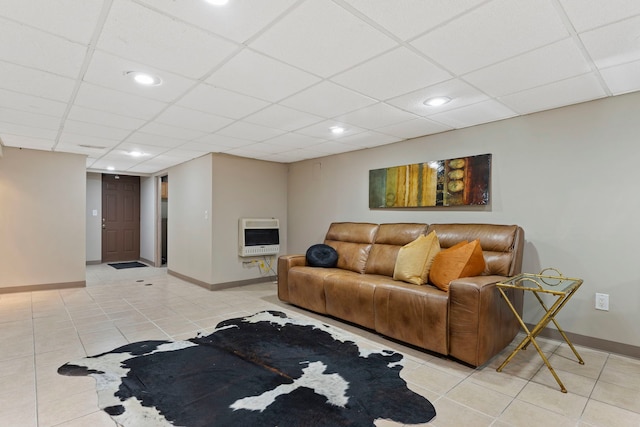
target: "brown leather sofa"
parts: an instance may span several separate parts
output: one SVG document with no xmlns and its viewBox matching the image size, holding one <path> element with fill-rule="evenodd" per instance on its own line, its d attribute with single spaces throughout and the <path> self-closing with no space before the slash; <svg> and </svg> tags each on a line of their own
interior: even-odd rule
<svg viewBox="0 0 640 427">
<path fill-rule="evenodd" d="M 305 255 L 284 255 L 278 259 L 278 296 L 280 300 L 365 327 L 381 334 L 427 350 L 445 355 L 474 366 L 482 365 L 499 352 L 512 341 L 519 329 L 519 324 L 496 288 L 495 283 L 505 278 L 521 272 L 524 237 L 523 229 L 515 225 L 471 224 L 432 224 L 404 223 L 382 224 L 344 222 L 331 224 L 323 242 L 333 247 L 339 255 L 336 268 L 311 267 L 307 265 Z M 431 231 L 435 231 L 442 249 L 448 248 L 461 241 L 479 239 L 486 265 L 485 271 L 479 276 L 462 278 L 451 281 L 448 293 L 430 285 L 417 285 L 392 279 L 397 255 L 402 246 Z M 518 310 L 522 311 L 523 292 L 510 292 L 508 296 Z"/>
</svg>

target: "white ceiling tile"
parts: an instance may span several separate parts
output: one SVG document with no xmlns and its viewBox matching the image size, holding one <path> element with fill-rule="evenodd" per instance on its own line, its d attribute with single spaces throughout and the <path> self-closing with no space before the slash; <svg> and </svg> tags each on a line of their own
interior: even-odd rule
<svg viewBox="0 0 640 427">
<path fill-rule="evenodd" d="M 145 120 L 135 118 L 131 117 L 83 107 L 76 105 L 74 105 L 69 112 L 68 119 L 89 123 L 100 124 L 106 126 L 129 130 L 133 130 L 138 128 L 145 124 Z"/>
<path fill-rule="evenodd" d="M 580 32 L 621 20 L 633 15 L 640 14 L 640 3 L 636 0 L 560 0 L 561 4 L 571 21 L 575 29 Z"/>
<path fill-rule="evenodd" d="M 274 144 L 291 148 L 302 148 L 312 146 L 320 143 L 326 140 L 322 138 L 318 138 L 293 132 L 278 136 L 267 141 L 266 142 Z"/>
<path fill-rule="evenodd" d="M 375 129 L 410 120 L 415 119 L 415 115 L 384 103 L 379 103 L 336 117 L 336 119 L 342 122 L 358 126 L 367 129 Z"/>
<path fill-rule="evenodd" d="M 402 40 L 407 40 L 425 32 L 484 2 L 486 0 L 432 0 L 428 1 L 420 0 L 346 0 L 346 2 Z"/>
<path fill-rule="evenodd" d="M 66 104 L 61 102 L 46 99 L 30 95 L 24 94 L 2 89 L 0 89 L 0 107 L 41 114 L 48 115 L 55 117 L 61 118 L 65 112 Z"/>
<path fill-rule="evenodd" d="M 197 138 L 203 135 L 205 132 L 198 130 L 182 128 L 161 123 L 155 121 L 148 123 L 139 129 L 142 132 L 176 139 L 189 140 Z"/>
<path fill-rule="evenodd" d="M 97 150 L 101 150 L 105 148 L 109 149 L 116 146 L 120 141 L 92 136 L 81 135 L 63 131 L 60 136 L 58 145 L 70 147 L 73 146 L 79 147 L 86 146 L 83 148 L 92 147 Z"/>
<path fill-rule="evenodd" d="M 162 112 L 155 120 L 156 122 L 173 126 L 206 132 L 214 132 L 227 125 L 233 122 L 233 120 L 223 117 L 175 105 Z"/>
<path fill-rule="evenodd" d="M 64 131 L 75 134 L 98 137 L 106 139 L 121 140 L 127 136 L 130 132 L 129 130 L 105 126 L 73 120 L 67 120 L 64 125 Z"/>
<path fill-rule="evenodd" d="M 211 70 L 236 49 L 237 45 L 210 34 L 202 30 L 166 16 L 134 2 L 122 0 L 114 0 L 111 10 L 97 45 L 99 49 L 152 66 L 192 78 L 200 78 Z"/>
<path fill-rule="evenodd" d="M 114 114 L 122 114 L 141 119 L 150 119 L 159 113 L 167 104 L 159 101 L 130 94 L 86 83 L 83 83 L 79 90 L 75 101 L 77 105 L 88 108 L 105 111 Z"/>
<path fill-rule="evenodd" d="M 501 102 L 521 114 L 526 114 L 560 107 L 599 98 L 606 95 L 597 78 L 592 74 L 585 75 L 572 78 L 545 86 L 510 95 L 500 98 Z"/>
<path fill-rule="evenodd" d="M 396 43 L 391 39 L 333 2 L 325 1 L 309 1 L 301 4 L 250 44 L 251 47 L 305 70 L 324 77 L 332 75 L 368 59 L 393 47 Z"/>
<path fill-rule="evenodd" d="M 621 65 L 601 70 L 600 73 L 608 87 L 614 95 L 618 95 L 626 93 L 640 90 L 640 61 L 636 61 L 631 63 Z"/>
<path fill-rule="evenodd" d="M 41 139 L 55 141 L 58 131 L 55 129 L 38 128 L 38 127 L 20 124 L 11 123 L 0 121 L 0 131 L 4 138 L 5 135 L 14 135 L 26 137 L 32 137 L 37 139 Z"/>
<path fill-rule="evenodd" d="M 601 68 L 605 68 L 633 61 L 640 59 L 640 15 L 621 22 L 592 30 L 581 34 L 580 37 L 589 54 L 597 66 Z"/>
<path fill-rule="evenodd" d="M 203 156 L 203 153 L 200 151 L 184 150 L 186 149 L 177 148 L 166 152 L 165 154 L 172 156 L 175 158 L 183 160 L 189 160 Z"/>
<path fill-rule="evenodd" d="M 167 102 L 173 101 L 180 96 L 188 89 L 196 84 L 196 80 L 188 79 L 184 77 L 127 59 L 122 58 L 102 52 L 96 51 L 93 55 L 89 66 L 83 80 L 87 82 L 117 90 L 135 95 Z M 162 84 L 157 86 L 142 86 L 134 82 L 132 76 L 125 74 L 130 71 L 145 72 L 162 78 Z"/>
<path fill-rule="evenodd" d="M 211 86 L 207 84 L 201 84 L 184 96 L 177 104 L 207 113 L 229 118 L 238 119 L 253 113 L 269 105 L 269 103 L 255 98 Z"/>
<path fill-rule="evenodd" d="M 264 142 L 260 142 L 246 147 L 244 147 L 248 150 L 254 150 L 261 153 L 278 154 L 287 150 L 289 148 L 271 143 Z"/>
<path fill-rule="evenodd" d="M 348 136 L 357 134 L 365 131 L 365 129 L 335 120 L 328 120 L 297 130 L 296 133 L 326 140 L 330 140 L 339 139 Z M 343 132 L 335 135 L 332 131 L 332 127 L 339 127 L 343 128 Z"/>
<path fill-rule="evenodd" d="M 141 156 L 135 158 L 140 162 L 152 157 L 166 152 L 171 149 L 167 147 L 162 147 L 129 142 L 123 142 L 113 149 L 113 153 L 123 153 L 128 155 L 132 152 L 136 152 L 143 153 Z"/>
<path fill-rule="evenodd" d="M 334 117 L 375 103 L 375 100 L 344 88 L 328 81 L 325 81 L 321 83 L 295 95 L 281 102 L 280 104 L 293 108 L 311 113 L 326 118 Z"/>
<path fill-rule="evenodd" d="M 70 98 L 76 82 L 73 79 L 56 75 L 51 73 L 0 61 L 0 88 L 4 88 L 10 90 L 31 95 L 54 100 L 67 102 Z"/>
<path fill-rule="evenodd" d="M 185 143 L 185 140 L 180 138 L 175 138 L 162 135 L 157 135 L 144 132 L 137 131 L 126 139 L 126 142 L 157 146 L 162 147 L 174 148 L 181 145 Z"/>
<path fill-rule="evenodd" d="M 542 0 L 533 2 L 504 0 L 494 0 L 438 28 L 415 40 L 411 44 L 440 64 L 453 72 L 461 74 L 480 68 L 567 37 L 569 34 L 550 0 Z"/>
<path fill-rule="evenodd" d="M 501 96 L 511 93 L 550 83 L 559 80 L 587 73 L 592 70 L 572 38 L 564 40 L 507 60 L 465 75 L 464 79 L 483 91 L 493 96 Z"/>
<path fill-rule="evenodd" d="M 125 158 L 121 156 L 107 154 L 106 156 L 97 160 L 91 164 L 91 168 L 96 169 L 100 169 L 105 170 L 110 167 L 114 167 L 116 171 L 125 171 L 141 162 L 137 159 Z"/>
<path fill-rule="evenodd" d="M 200 142 L 195 142 L 191 141 L 184 144 L 180 146 L 181 149 L 193 151 L 199 151 L 203 153 L 217 152 L 221 152 L 230 148 L 230 147 L 226 146 L 211 144 Z"/>
<path fill-rule="evenodd" d="M 231 39 L 237 42 L 242 43 L 261 30 L 297 1 L 295 0 L 271 0 L 267 1 L 243 0 L 235 0 L 222 7 L 213 6 L 203 1 L 176 2 L 175 0 L 141 0 L 154 8 L 175 16 L 180 19 L 207 30 Z"/>
<path fill-rule="evenodd" d="M 419 118 L 400 123 L 377 129 L 378 132 L 399 138 L 408 139 L 442 132 L 451 129 L 451 127 L 423 118 Z"/>
<path fill-rule="evenodd" d="M 484 123 L 496 121 L 515 116 L 516 113 L 496 100 L 491 99 L 475 104 L 466 106 L 453 110 L 437 114 L 429 115 L 430 118 L 453 128 L 461 128 L 468 127 Z"/>
<path fill-rule="evenodd" d="M 245 122 L 236 122 L 218 131 L 217 134 L 235 138 L 256 141 L 262 141 L 284 133 L 285 131 Z"/>
<path fill-rule="evenodd" d="M 206 81 L 212 85 L 273 102 L 283 99 L 320 81 L 316 76 L 260 54 L 245 49 L 226 63 Z"/>
<path fill-rule="evenodd" d="M 92 162 L 107 153 L 110 149 L 110 147 L 99 148 L 98 146 L 82 146 L 77 144 L 65 143 L 58 143 L 55 147 L 55 152 L 62 152 L 82 154 L 86 155 L 89 157 L 93 158 Z"/>
<path fill-rule="evenodd" d="M 78 75 L 85 57 L 86 47 L 62 38 L 56 37 L 41 31 L 0 18 L 0 58 L 5 61 L 32 68 L 74 78 Z"/>
<path fill-rule="evenodd" d="M 5 134 L 0 131 L 0 136 L 2 140 L 4 146 L 11 147 L 31 149 L 50 151 L 54 145 L 54 139 L 43 139 L 31 137 L 26 137 L 21 135 L 17 135 Z"/>
<path fill-rule="evenodd" d="M 231 148 L 235 148 L 250 145 L 255 143 L 255 141 L 248 140 L 244 139 L 240 139 L 218 134 L 209 134 L 192 141 L 194 142 L 226 147 Z"/>
<path fill-rule="evenodd" d="M 52 116 L 16 110 L 0 107 L 0 121 L 10 123 L 28 126 L 32 126 L 38 128 L 57 130 L 59 129 L 61 120 L 58 118 Z M 3 129 L 1 125 L 0 129 Z"/>
<path fill-rule="evenodd" d="M 245 121 L 273 128 L 291 131 L 316 123 L 324 119 L 318 116 L 293 109 L 276 104 L 274 104 L 256 113 L 244 118 Z"/>
<path fill-rule="evenodd" d="M 353 151 L 360 149 L 360 148 L 352 145 L 346 144 L 341 141 L 329 141 L 313 146 L 312 149 L 316 151 L 328 154 L 336 154 L 348 152 Z"/>
<path fill-rule="evenodd" d="M 372 131 L 366 131 L 358 134 L 340 139 L 340 142 L 351 145 L 368 148 L 392 143 L 400 141 L 405 138 L 393 136 Z"/>
<path fill-rule="evenodd" d="M 462 80 L 454 79 L 443 83 L 439 84 L 388 100 L 387 103 L 420 116 L 427 116 L 454 109 L 473 104 L 489 99 L 487 95 Z M 423 102 L 434 97 L 445 96 L 452 100 L 448 103 L 437 107 L 427 106 Z"/>
<path fill-rule="evenodd" d="M 48 1 L 34 0 L 0 0 L 0 15 L 63 37 L 85 44 L 89 43 L 101 12 L 104 2 L 100 0 L 52 0 Z"/>
<path fill-rule="evenodd" d="M 371 97 L 382 100 L 401 94 L 406 93 L 438 83 L 451 78 L 450 74 L 407 48 L 402 47 L 393 50 L 331 78 L 331 80 Z"/>
</svg>

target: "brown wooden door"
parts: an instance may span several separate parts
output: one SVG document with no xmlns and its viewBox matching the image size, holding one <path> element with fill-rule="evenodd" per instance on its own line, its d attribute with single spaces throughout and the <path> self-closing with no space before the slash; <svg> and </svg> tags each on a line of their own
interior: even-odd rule
<svg viewBox="0 0 640 427">
<path fill-rule="evenodd" d="M 138 260 L 140 255 L 140 180 L 138 176 L 115 175 L 103 174 L 102 179 L 102 262 L 125 261 Z"/>
</svg>

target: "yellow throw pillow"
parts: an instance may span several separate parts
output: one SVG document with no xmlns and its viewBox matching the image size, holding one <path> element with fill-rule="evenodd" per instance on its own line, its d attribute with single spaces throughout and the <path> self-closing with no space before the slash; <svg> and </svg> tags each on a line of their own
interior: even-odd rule
<svg viewBox="0 0 640 427">
<path fill-rule="evenodd" d="M 434 231 L 427 235 L 423 235 L 399 249 L 394 270 L 393 279 L 399 280 L 418 285 L 424 285 L 427 281 L 428 273 L 434 258 L 440 250 L 439 241 Z"/>
<path fill-rule="evenodd" d="M 444 291 L 448 291 L 450 282 L 461 277 L 468 277 L 480 275 L 485 270 L 485 262 L 479 240 L 475 240 L 469 243 L 465 241 L 455 245 L 438 253 L 433 261 L 429 275 L 429 282 Z"/>
</svg>

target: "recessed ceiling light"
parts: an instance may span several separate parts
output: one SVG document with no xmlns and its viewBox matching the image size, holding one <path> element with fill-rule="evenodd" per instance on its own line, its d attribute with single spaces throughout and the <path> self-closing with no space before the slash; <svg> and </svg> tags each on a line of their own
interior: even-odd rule
<svg viewBox="0 0 640 427">
<path fill-rule="evenodd" d="M 338 126 L 334 126 L 330 128 L 330 129 L 333 134 L 338 135 L 344 133 L 345 129 L 342 127 Z"/>
<path fill-rule="evenodd" d="M 144 153 L 139 151 L 132 151 L 128 153 L 128 154 L 133 157 L 140 157 L 144 155 Z"/>
<path fill-rule="evenodd" d="M 115 167 L 111 166 L 109 166 L 108 165 L 107 170 L 111 171 L 115 170 Z"/>
<path fill-rule="evenodd" d="M 424 105 L 436 107 L 436 106 L 440 106 L 445 104 L 451 101 L 451 98 L 444 96 L 440 96 L 442 97 L 436 97 L 430 98 L 425 101 L 424 100 Z"/>
<path fill-rule="evenodd" d="M 228 3 L 228 0 L 205 0 L 206 2 L 211 4 L 213 5 L 220 6 L 224 5 Z"/>
<path fill-rule="evenodd" d="M 146 73 L 134 71 L 129 71 L 124 74 L 130 76 L 137 83 L 141 85 L 148 86 L 157 86 L 161 84 L 162 80 L 157 76 Z"/>
</svg>

